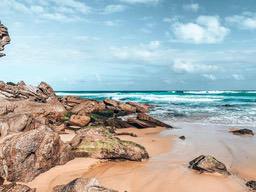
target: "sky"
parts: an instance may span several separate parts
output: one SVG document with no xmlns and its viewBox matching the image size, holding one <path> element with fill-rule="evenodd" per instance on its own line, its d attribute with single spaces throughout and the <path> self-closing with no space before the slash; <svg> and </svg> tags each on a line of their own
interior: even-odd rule
<svg viewBox="0 0 256 192">
<path fill-rule="evenodd" d="M 115 0 L 1 0 L 0 7 L 0 21 L 7 26 L 12 40 L 10 45 L 6 46 L 6 56 L 0 59 L 0 80 L 16 82 L 23 80 L 29 84 L 35 85 L 42 81 L 46 81 L 57 90 L 187 90 L 231 90 L 242 89 L 249 90 L 256 89 L 256 0 L 251 0 Z"/>
</svg>

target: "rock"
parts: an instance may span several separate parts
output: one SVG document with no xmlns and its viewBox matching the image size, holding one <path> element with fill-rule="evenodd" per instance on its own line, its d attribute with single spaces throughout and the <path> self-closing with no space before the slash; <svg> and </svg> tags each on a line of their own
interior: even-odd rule
<svg viewBox="0 0 256 192">
<path fill-rule="evenodd" d="M 73 107 L 83 102 L 83 101 L 80 97 L 72 96 L 65 96 L 61 98 L 60 99 L 60 100 L 63 104 L 67 110 L 72 110 Z"/>
<path fill-rule="evenodd" d="M 253 131 L 249 129 L 238 129 L 240 130 L 229 131 L 235 135 L 254 135 Z"/>
<path fill-rule="evenodd" d="M 106 120 L 105 123 L 106 126 L 110 126 L 114 128 L 127 128 L 134 127 L 126 121 L 125 121 L 120 118 L 110 118 Z"/>
<path fill-rule="evenodd" d="M 52 87 L 45 82 L 41 82 L 38 87 L 42 92 L 43 94 L 50 97 L 50 96 L 54 96 L 55 97 L 56 96 L 54 91 Z"/>
<path fill-rule="evenodd" d="M 0 51 L 3 51 L 5 46 L 10 43 L 11 40 L 9 35 L 7 27 L 5 27 L 0 21 Z M 5 56 L 5 54 L 1 52 L 0 53 L 0 57 Z"/>
<path fill-rule="evenodd" d="M 151 124 L 147 122 L 145 122 L 135 118 L 128 118 L 127 122 L 131 125 L 137 128 L 151 128 L 155 126 L 154 124 Z"/>
<path fill-rule="evenodd" d="M 50 129 L 44 126 L 40 127 L 40 128 L 26 132 L 8 136 L 3 139 L 0 144 L 0 176 L 12 182 L 26 182 L 30 181 L 38 175 L 44 172 L 57 165 L 60 165 L 65 163 L 74 158 L 71 151 L 71 147 L 67 144 L 64 144 L 61 140 L 58 134 L 54 132 Z"/>
<path fill-rule="evenodd" d="M 101 186 L 98 181 L 94 178 L 90 179 L 84 178 L 78 178 L 74 180 L 65 185 L 62 185 L 54 187 L 53 192 L 117 192 L 117 191 L 109 189 L 106 188 Z"/>
<path fill-rule="evenodd" d="M 9 184 L 8 184 L 1 186 L 0 187 L 0 191 L 3 192 L 36 192 L 36 189 L 32 189 L 25 185 L 13 183 Z"/>
<path fill-rule="evenodd" d="M 96 124 L 104 125 L 106 121 L 110 118 L 113 118 L 115 115 L 114 111 L 110 110 L 105 110 L 103 111 L 91 113 L 90 117 L 91 117 L 93 123 Z"/>
<path fill-rule="evenodd" d="M 142 113 L 147 113 L 149 110 L 150 106 L 145 104 L 138 103 L 134 102 L 127 102 L 127 104 L 128 104 L 135 107 L 137 112 Z"/>
<path fill-rule="evenodd" d="M 72 115 L 69 120 L 69 123 L 72 125 L 83 127 L 88 125 L 90 123 L 91 119 L 90 117 L 83 115 Z"/>
<path fill-rule="evenodd" d="M 101 159 L 123 159 L 135 161 L 140 161 L 144 159 L 148 159 L 149 156 L 145 148 L 140 145 L 133 142 L 121 140 L 118 138 L 113 136 L 109 131 L 104 128 L 87 128 L 78 131 L 76 135 L 71 142 L 71 146 L 72 146 L 77 157 L 91 157 Z"/>
<path fill-rule="evenodd" d="M 211 156 L 206 156 L 202 155 L 189 162 L 189 168 L 196 170 L 202 173 L 204 172 L 211 173 L 215 173 L 215 172 L 226 175 L 230 175 L 230 174 L 227 170 L 226 166 L 222 163 L 213 157 Z"/>
<path fill-rule="evenodd" d="M 71 111 L 72 113 L 80 115 L 87 115 L 94 112 L 104 111 L 105 109 L 105 104 L 102 102 L 98 102 L 94 100 L 84 100 L 83 102 L 75 106 Z"/>
<path fill-rule="evenodd" d="M 184 136 L 180 136 L 179 139 L 184 140 L 187 138 Z"/>
<path fill-rule="evenodd" d="M 120 103 L 120 102 L 115 100 L 109 99 L 105 99 L 104 102 L 107 106 L 108 105 L 112 106 L 116 108 L 118 108 L 118 107 Z"/>
<path fill-rule="evenodd" d="M 135 113 L 136 111 L 136 107 L 133 106 L 128 104 L 122 103 L 120 104 L 118 105 L 120 106 L 118 106 L 120 110 L 124 111 L 128 113 Z"/>
<path fill-rule="evenodd" d="M 173 128 L 172 126 L 164 123 L 156 119 L 145 113 L 140 113 L 137 115 L 137 119 L 141 120 L 142 121 L 146 122 L 155 126 L 157 126 L 169 128 Z"/>
<path fill-rule="evenodd" d="M 250 182 L 249 180 L 246 184 L 246 186 L 253 190 L 256 190 L 256 181 L 251 180 Z"/>
</svg>

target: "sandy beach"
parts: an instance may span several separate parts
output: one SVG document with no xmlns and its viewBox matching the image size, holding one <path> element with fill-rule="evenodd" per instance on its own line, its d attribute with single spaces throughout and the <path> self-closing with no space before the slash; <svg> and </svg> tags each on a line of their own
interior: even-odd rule
<svg viewBox="0 0 256 192">
<path fill-rule="evenodd" d="M 35 178 L 32 182 L 27 184 L 31 187 L 36 187 L 39 192 L 50 191 L 54 186 L 66 183 L 77 177 L 96 177 L 104 186 L 121 191 L 129 191 L 133 192 L 142 191 L 171 191 L 188 192 L 192 190 L 199 192 L 203 191 L 214 192 L 241 192 L 247 190 L 244 185 L 245 180 L 255 178 L 255 172 L 256 168 L 254 163 L 256 158 L 253 152 L 253 145 L 255 141 L 254 137 L 235 136 L 229 133 L 227 128 L 214 125 L 215 129 L 209 125 L 208 126 L 180 123 L 176 123 L 174 129 L 157 128 L 139 129 L 130 128 L 126 129 L 119 129 L 117 133 L 126 132 L 134 133 L 139 137 L 123 136 L 119 136 L 121 139 L 133 141 L 145 146 L 149 153 L 150 159 L 142 162 L 120 161 L 103 161 L 85 158 L 78 158 L 64 165 L 53 168 Z M 216 156 L 220 161 L 224 162 L 232 174 L 232 176 L 224 176 L 216 174 L 200 174 L 192 170 L 187 168 L 188 162 L 200 154 L 208 154 Z M 68 141 L 75 135 L 71 132 L 61 136 L 63 140 Z M 187 140 L 181 140 L 177 137 L 185 134 Z"/>
</svg>

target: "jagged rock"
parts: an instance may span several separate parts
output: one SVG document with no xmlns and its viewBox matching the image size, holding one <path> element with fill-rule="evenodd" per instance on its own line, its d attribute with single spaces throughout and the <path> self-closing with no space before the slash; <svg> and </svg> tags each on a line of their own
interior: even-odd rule
<svg viewBox="0 0 256 192">
<path fill-rule="evenodd" d="M 137 115 L 137 119 L 141 120 L 142 121 L 146 122 L 155 126 L 159 126 L 169 128 L 173 128 L 172 126 L 162 122 L 156 119 L 145 113 L 140 113 Z"/>
<path fill-rule="evenodd" d="M 189 168 L 196 170 L 202 173 L 204 172 L 211 173 L 215 173 L 215 172 L 226 175 L 230 175 L 230 174 L 227 170 L 226 166 L 222 163 L 213 157 L 211 156 L 206 156 L 202 155 L 189 162 Z"/>
<path fill-rule="evenodd" d="M 145 122 L 135 118 L 128 118 L 127 122 L 131 125 L 137 128 L 148 128 L 153 127 L 156 125 L 146 122 Z"/>
<path fill-rule="evenodd" d="M 13 183 L 9 184 L 8 184 L 1 186 L 0 187 L 0 191 L 3 192 L 36 192 L 36 189 L 32 189 L 25 185 Z"/>
<path fill-rule="evenodd" d="M 89 124 L 91 119 L 90 117 L 83 115 L 84 116 L 80 115 L 72 115 L 69 120 L 69 123 L 72 125 L 83 127 Z"/>
<path fill-rule="evenodd" d="M 61 97 L 60 100 L 63 104 L 67 110 L 72 110 L 73 107 L 83 102 L 83 101 L 80 97 L 72 96 L 63 96 L 65 97 Z"/>
<path fill-rule="evenodd" d="M 135 107 L 137 112 L 143 113 L 147 113 L 149 110 L 150 106 L 145 104 L 138 103 L 134 102 L 127 102 L 127 104 L 128 104 Z"/>
<path fill-rule="evenodd" d="M 10 43 L 11 40 L 9 35 L 7 27 L 5 27 L 0 21 L 0 51 L 3 51 L 5 46 Z M 0 57 L 5 56 L 5 54 L 1 52 L 0 53 Z"/>
<path fill-rule="evenodd" d="M 120 103 L 120 102 L 115 100 L 109 99 L 105 99 L 104 102 L 107 106 L 108 105 L 112 106 L 116 108 L 118 108 L 118 107 Z"/>
<path fill-rule="evenodd" d="M 30 181 L 39 174 L 44 172 L 57 165 L 63 164 L 67 162 L 73 158 L 73 155 L 71 151 L 71 147 L 67 144 L 64 144 L 61 140 L 58 134 L 54 132 L 50 129 L 46 127 L 42 127 L 37 129 L 26 132 L 8 136 L 3 139 L 0 144 L 0 176 L 12 182 L 18 182 L 16 181 L 26 182 Z"/>
<path fill-rule="evenodd" d="M 256 190 L 256 181 L 250 180 L 252 181 L 248 181 L 246 184 L 247 187 L 253 190 Z"/>
<path fill-rule="evenodd" d="M 105 125 L 108 126 L 115 128 L 127 128 L 134 127 L 126 121 L 125 121 L 120 118 L 110 118 L 105 121 Z"/>
<path fill-rule="evenodd" d="M 113 136 L 109 131 L 104 128 L 89 128 L 83 129 L 78 131 L 76 135 L 71 142 L 71 146 L 72 146 L 77 157 L 91 157 L 101 159 L 124 159 L 128 160 L 139 161 L 149 158 L 149 156 L 145 148 L 140 145 L 130 141 L 125 141 Z"/>
<path fill-rule="evenodd" d="M 136 111 L 136 107 L 133 106 L 125 103 L 120 103 L 122 104 L 118 104 L 120 105 L 118 106 L 120 110 L 124 111 L 128 113 L 135 113 Z"/>
<path fill-rule="evenodd" d="M 78 178 L 74 180 L 65 185 L 62 185 L 54 187 L 53 192 L 117 192 L 117 191 L 103 187 L 99 184 L 98 180 L 97 180 L 94 178 L 90 179 L 84 178 Z"/>
<path fill-rule="evenodd" d="M 103 102 L 99 102 L 94 100 L 84 100 L 83 102 L 75 106 L 71 111 L 72 113 L 80 115 L 85 115 L 89 114 L 93 112 L 96 112 L 105 110 L 105 104 Z"/>
<path fill-rule="evenodd" d="M 43 94 L 49 96 L 49 97 L 52 96 L 56 96 L 54 91 L 52 87 L 50 86 L 45 82 L 41 82 L 38 87 L 42 92 Z"/>
<path fill-rule="evenodd" d="M 103 110 L 105 111 L 91 113 L 90 118 L 91 116 L 91 118 L 94 123 L 104 125 L 106 120 L 110 118 L 113 118 L 115 115 L 114 111 L 110 110 Z"/>
<path fill-rule="evenodd" d="M 229 131 L 235 135 L 254 135 L 254 132 L 252 130 L 248 129 L 241 129 L 237 130 Z"/>
</svg>

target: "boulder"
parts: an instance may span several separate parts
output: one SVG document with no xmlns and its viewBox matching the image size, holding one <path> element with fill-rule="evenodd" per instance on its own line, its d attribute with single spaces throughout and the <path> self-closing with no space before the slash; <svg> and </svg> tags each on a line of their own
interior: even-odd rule
<svg viewBox="0 0 256 192">
<path fill-rule="evenodd" d="M 75 106 L 71 111 L 72 113 L 80 115 L 86 115 L 91 113 L 105 110 L 105 104 L 103 102 L 99 102 L 94 100 L 84 100 L 83 102 Z"/>
<path fill-rule="evenodd" d="M 110 118 L 105 121 L 105 125 L 108 126 L 115 128 L 127 128 L 134 127 L 126 121 L 125 121 L 120 118 Z"/>
<path fill-rule="evenodd" d="M 148 105 L 135 102 L 127 102 L 127 104 L 128 104 L 135 107 L 137 112 L 142 113 L 147 113 L 149 110 L 150 106 Z"/>
<path fill-rule="evenodd" d="M 55 97 L 56 96 L 54 91 L 52 87 L 45 82 L 41 82 L 38 87 L 41 92 L 45 95 L 49 97 L 54 96 Z"/>
<path fill-rule="evenodd" d="M 153 124 L 151 124 L 147 122 L 145 122 L 135 118 L 128 118 L 127 121 L 129 124 L 137 128 L 150 128 L 156 126 Z"/>
<path fill-rule="evenodd" d="M 248 181 L 246 184 L 247 187 L 253 190 L 256 190 L 256 181 L 250 180 L 252 181 Z"/>
<path fill-rule="evenodd" d="M 189 168 L 199 171 L 201 173 L 205 172 L 210 173 L 214 173 L 216 172 L 225 175 L 230 175 L 230 174 L 227 170 L 226 166 L 215 158 L 211 156 L 208 156 L 202 155 L 189 162 Z"/>
<path fill-rule="evenodd" d="M 26 182 L 30 181 L 38 175 L 44 172 L 57 165 L 60 165 L 65 163 L 72 159 L 73 157 L 70 146 L 62 142 L 58 134 L 54 132 L 50 129 L 44 126 L 40 127 L 40 128 L 26 132 L 8 136 L 3 139 L 0 144 L 0 177 L 2 177 L 9 181 L 14 182 L 20 181 L 21 182 Z"/>
<path fill-rule="evenodd" d="M 79 157 L 91 157 L 101 159 L 123 159 L 135 161 L 140 161 L 149 158 L 148 154 L 144 147 L 140 145 L 130 141 L 125 141 L 113 136 L 107 129 L 103 128 L 87 128 L 78 131 L 76 135 L 71 142 L 71 146 L 72 146 L 76 156 Z"/>
<path fill-rule="evenodd" d="M 140 113 L 137 115 L 137 119 L 141 120 L 142 121 L 146 122 L 153 125 L 153 126 L 157 126 L 169 128 L 173 128 L 172 126 L 162 122 L 156 119 L 145 113 Z"/>
<path fill-rule="evenodd" d="M 103 187 L 99 184 L 98 180 L 97 180 L 94 178 L 89 179 L 85 178 L 78 178 L 74 180 L 65 185 L 62 185 L 54 187 L 53 192 L 117 192 L 117 191 Z"/>
<path fill-rule="evenodd" d="M 13 183 L 9 184 L 8 184 L 1 186 L 0 187 L 0 191 L 3 192 L 36 192 L 36 189 L 32 189 L 25 185 Z"/>
<path fill-rule="evenodd" d="M 10 43 L 11 40 L 9 35 L 7 27 L 5 27 L 0 21 L 0 51 L 3 51 L 5 46 Z M 5 54 L 1 52 L 0 53 L 0 57 L 5 56 Z"/>
<path fill-rule="evenodd" d="M 252 130 L 248 129 L 240 129 L 231 131 L 229 131 L 235 135 L 254 135 L 254 132 Z"/>
<path fill-rule="evenodd" d="M 91 119 L 90 117 L 83 115 L 72 115 L 69 120 L 69 123 L 72 125 L 83 127 L 88 125 L 90 123 Z"/>
<path fill-rule="evenodd" d="M 133 106 L 125 103 L 120 103 L 122 104 L 119 104 L 118 108 L 123 111 L 127 112 L 128 113 L 135 113 L 136 111 L 136 107 Z"/>
<path fill-rule="evenodd" d="M 180 136 L 179 139 L 184 140 L 187 138 L 184 136 Z"/>
<path fill-rule="evenodd" d="M 106 105 L 112 106 L 116 108 L 118 108 L 118 107 L 120 103 L 120 102 L 115 100 L 109 99 L 105 99 L 104 102 Z"/>
</svg>

